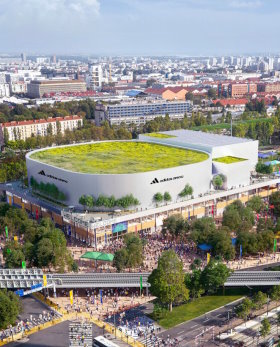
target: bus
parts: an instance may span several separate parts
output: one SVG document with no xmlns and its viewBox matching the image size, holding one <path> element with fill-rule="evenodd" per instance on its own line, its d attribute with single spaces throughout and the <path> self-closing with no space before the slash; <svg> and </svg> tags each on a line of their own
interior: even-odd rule
<svg viewBox="0 0 280 347">
<path fill-rule="evenodd" d="M 118 347 L 120 346 L 107 339 L 103 336 L 96 336 L 98 337 L 94 337 L 93 342 L 93 346 L 96 347 Z"/>
</svg>

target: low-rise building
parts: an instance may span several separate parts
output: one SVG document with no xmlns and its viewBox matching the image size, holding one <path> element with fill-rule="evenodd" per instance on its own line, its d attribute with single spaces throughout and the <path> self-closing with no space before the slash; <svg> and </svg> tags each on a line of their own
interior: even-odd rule
<svg viewBox="0 0 280 347">
<path fill-rule="evenodd" d="M 32 80 L 27 86 L 27 93 L 30 98 L 40 98 L 47 94 L 61 92 L 84 92 L 87 90 L 85 82 L 78 80 Z"/>
<path fill-rule="evenodd" d="M 146 93 L 151 96 L 157 97 L 161 97 L 163 99 L 171 101 L 172 100 L 185 100 L 188 89 L 183 87 L 169 87 L 165 88 L 149 88 L 145 90 L 145 94 Z"/>
<path fill-rule="evenodd" d="M 165 102 L 160 100 L 154 101 L 145 101 L 140 102 L 136 102 L 126 103 L 111 105 L 106 105 L 100 104 L 96 105 L 95 114 L 95 119 L 96 125 L 100 126 L 104 121 L 108 121 L 112 125 L 120 125 L 121 123 L 130 124 L 132 123 L 140 125 L 140 124 L 144 124 L 148 121 L 152 120 L 157 117 L 163 117 L 168 114 L 171 119 L 181 119 L 187 114 L 192 112 L 192 108 L 193 106 L 191 101 L 181 101 Z"/>
</svg>

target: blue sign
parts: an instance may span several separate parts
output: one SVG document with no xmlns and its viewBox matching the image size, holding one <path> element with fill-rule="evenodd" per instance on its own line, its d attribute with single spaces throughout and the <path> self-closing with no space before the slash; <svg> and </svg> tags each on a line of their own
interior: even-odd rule
<svg viewBox="0 0 280 347">
<path fill-rule="evenodd" d="M 119 232 L 127 230 L 128 226 L 128 222 L 126 221 L 127 222 L 115 223 L 117 224 L 112 224 L 112 233 Z"/>
<path fill-rule="evenodd" d="M 240 257 L 242 257 L 242 245 L 240 243 Z"/>
<path fill-rule="evenodd" d="M 17 295 L 21 297 L 24 296 L 24 290 L 22 289 L 18 290 L 14 293 Z"/>
<path fill-rule="evenodd" d="M 72 226 L 68 225 L 68 236 L 71 236 L 71 227 Z"/>
<path fill-rule="evenodd" d="M 100 300 L 101 304 L 103 304 L 102 291 L 101 289 L 100 291 Z"/>
<path fill-rule="evenodd" d="M 31 286 L 31 290 L 35 289 L 43 287 L 42 286 L 42 284 L 40 283 L 38 284 L 36 284 Z"/>
</svg>

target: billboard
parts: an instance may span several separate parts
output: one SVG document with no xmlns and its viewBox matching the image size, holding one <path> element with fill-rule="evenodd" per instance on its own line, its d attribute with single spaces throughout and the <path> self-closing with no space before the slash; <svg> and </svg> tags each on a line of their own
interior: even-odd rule
<svg viewBox="0 0 280 347">
<path fill-rule="evenodd" d="M 117 224 L 112 224 L 112 233 L 119 232 L 121 232 L 127 230 L 128 226 L 128 222 L 126 220 L 125 222 L 115 223 Z"/>
</svg>

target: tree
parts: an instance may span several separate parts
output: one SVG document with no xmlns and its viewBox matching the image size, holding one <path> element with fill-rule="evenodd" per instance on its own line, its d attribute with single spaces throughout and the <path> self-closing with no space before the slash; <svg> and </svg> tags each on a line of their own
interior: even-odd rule
<svg viewBox="0 0 280 347">
<path fill-rule="evenodd" d="M 223 286 L 229 276 L 231 272 L 231 270 L 227 268 L 228 267 L 221 262 L 214 259 L 212 259 L 207 265 L 204 269 L 201 274 L 201 282 L 204 289 L 209 293 L 214 293 L 221 286 Z"/>
<path fill-rule="evenodd" d="M 211 253 L 215 256 L 220 256 L 227 260 L 230 260 L 234 258 L 235 254 L 235 249 L 232 243 L 230 232 L 230 230 L 226 227 L 221 227 L 214 233 L 210 235 L 207 243 L 209 243 L 212 247 Z"/>
<path fill-rule="evenodd" d="M 157 203 L 161 203 L 163 200 L 163 195 L 159 192 L 157 193 L 153 196 L 153 199 L 156 204 Z"/>
<path fill-rule="evenodd" d="M 52 242 L 49 238 L 43 238 L 38 242 L 37 247 L 36 255 L 39 267 L 45 267 L 52 263 L 52 262 L 54 255 L 53 243 Z"/>
<path fill-rule="evenodd" d="M 143 261 L 143 252 L 144 242 L 140 238 L 138 235 L 130 234 L 125 234 L 124 239 L 125 247 L 121 248 L 120 250 L 116 251 L 114 257 L 113 264 L 117 269 L 119 271 L 129 267 L 132 268 L 142 265 Z"/>
<path fill-rule="evenodd" d="M 267 300 L 267 295 L 264 293 L 260 291 L 259 291 L 254 295 L 253 300 L 253 307 L 258 310 L 260 309 L 266 304 Z"/>
<path fill-rule="evenodd" d="M 213 184 L 215 188 L 221 188 L 223 186 L 224 180 L 222 176 L 223 175 L 216 175 L 213 179 Z"/>
<path fill-rule="evenodd" d="M 209 98 L 213 98 L 212 99 L 217 97 L 217 93 L 215 88 L 209 88 L 207 93 Z"/>
<path fill-rule="evenodd" d="M 250 315 L 253 305 L 252 301 L 250 299 L 246 298 L 245 298 L 239 306 L 237 307 L 236 312 L 237 316 L 242 319 L 246 322 L 249 315 Z"/>
<path fill-rule="evenodd" d="M 271 327 L 269 320 L 266 318 L 264 318 L 261 323 L 260 333 L 262 337 L 265 337 L 270 333 Z"/>
<path fill-rule="evenodd" d="M 195 242 L 199 244 L 208 243 L 209 239 L 212 234 L 216 232 L 216 226 L 214 221 L 213 218 L 209 217 L 202 217 L 202 218 L 195 220 L 194 221 L 191 226 L 191 237 Z"/>
<path fill-rule="evenodd" d="M 250 208 L 244 206 L 240 200 L 235 200 L 234 202 L 226 207 L 223 213 L 223 220 L 222 222 L 223 226 L 227 226 L 232 231 L 240 230 L 247 231 L 248 231 L 253 227 L 255 220 L 254 214 Z"/>
<path fill-rule="evenodd" d="M 124 248 L 121 249 L 116 251 L 114 255 L 113 266 L 116 267 L 117 271 L 119 272 L 126 268 L 126 267 L 128 256 L 127 250 Z"/>
<path fill-rule="evenodd" d="M 194 96 L 192 92 L 187 92 L 189 93 L 186 93 L 185 99 L 188 101 L 193 101 L 194 100 Z"/>
<path fill-rule="evenodd" d="M 271 299 L 276 302 L 276 306 L 277 305 L 280 299 L 280 286 L 273 286 L 273 287 L 270 294 Z"/>
<path fill-rule="evenodd" d="M 18 296 L 11 291 L 8 291 L 5 289 L 0 290 L 0 329 L 5 329 L 10 325 L 15 325 L 18 316 L 22 309 L 20 301 Z"/>
<path fill-rule="evenodd" d="M 184 188 L 179 194 L 180 197 L 184 197 L 189 196 L 193 194 L 193 188 L 188 184 L 186 184 Z"/>
<path fill-rule="evenodd" d="M 280 192 L 275 192 L 270 195 L 269 200 L 270 205 L 273 205 L 274 207 L 274 213 L 278 218 L 280 215 Z"/>
<path fill-rule="evenodd" d="M 190 292 L 190 296 L 193 298 L 197 298 L 201 296 L 204 292 L 205 291 L 201 282 L 201 273 L 202 273 L 200 269 L 194 269 L 191 274 L 189 273 L 186 274 L 185 279 L 185 284 L 187 288 L 188 288 Z"/>
<path fill-rule="evenodd" d="M 187 232 L 189 229 L 189 225 L 187 221 L 179 214 L 175 215 L 173 215 L 167 218 L 163 221 L 162 232 L 162 234 L 165 238 L 168 234 L 172 239 L 181 238 L 181 239 L 185 237 Z"/>
<path fill-rule="evenodd" d="M 256 165 L 255 169 L 257 173 L 266 174 L 271 174 L 273 171 L 273 166 L 271 165 L 267 165 L 261 162 L 258 162 Z"/>
<path fill-rule="evenodd" d="M 169 192 L 165 192 L 163 196 L 164 201 L 166 202 L 170 202 L 172 199 L 172 198 Z"/>
<path fill-rule="evenodd" d="M 257 196 L 253 196 L 253 197 L 249 199 L 246 206 L 250 208 L 253 211 L 259 213 L 264 207 L 264 203 L 261 197 Z"/>
<path fill-rule="evenodd" d="M 151 293 L 157 297 L 164 304 L 169 304 L 169 310 L 172 311 L 173 303 L 178 303 L 183 302 L 187 300 L 189 296 L 189 291 L 186 289 L 184 281 L 185 280 L 185 276 L 183 268 L 183 264 L 173 250 L 167 250 L 169 251 L 164 251 L 158 261 L 158 265 L 156 269 L 155 268 L 149 277 L 148 281 L 151 285 L 150 289 Z"/>
</svg>

